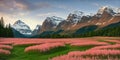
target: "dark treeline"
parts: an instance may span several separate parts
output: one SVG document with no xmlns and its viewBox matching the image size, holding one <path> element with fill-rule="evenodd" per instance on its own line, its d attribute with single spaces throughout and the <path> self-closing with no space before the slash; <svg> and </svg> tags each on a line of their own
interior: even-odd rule
<svg viewBox="0 0 120 60">
<path fill-rule="evenodd" d="M 0 37 L 13 37 L 13 36 L 12 27 L 11 29 L 10 24 L 6 25 L 5 25 L 3 17 L 1 17 L 0 22 Z"/>
<path fill-rule="evenodd" d="M 116 26 L 118 27 L 113 27 L 105 29 L 98 30 L 96 31 L 92 31 L 87 33 L 75 35 L 76 38 L 76 36 L 79 37 L 86 37 L 99 36 L 105 36 L 116 37 L 120 37 L 120 26 Z"/>
</svg>

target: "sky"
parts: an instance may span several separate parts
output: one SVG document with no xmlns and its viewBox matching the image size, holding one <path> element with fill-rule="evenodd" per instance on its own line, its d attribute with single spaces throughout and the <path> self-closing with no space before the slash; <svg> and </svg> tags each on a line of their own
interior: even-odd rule
<svg viewBox="0 0 120 60">
<path fill-rule="evenodd" d="M 72 12 L 77 10 L 80 11 L 84 12 L 87 15 L 92 14 L 90 13 L 95 14 L 97 12 L 100 7 L 104 6 L 108 6 L 116 8 L 120 8 L 120 0 L 0 0 L 0 17 L 3 17 L 5 22 L 5 24 L 9 24 L 9 22 L 12 26 L 13 25 L 15 21 L 20 20 L 24 22 L 28 25 L 29 25 L 32 30 L 37 26 L 35 25 L 42 25 L 43 21 L 47 18 L 45 17 L 56 16 L 61 17 L 65 19 L 67 18 L 68 14 Z"/>
</svg>

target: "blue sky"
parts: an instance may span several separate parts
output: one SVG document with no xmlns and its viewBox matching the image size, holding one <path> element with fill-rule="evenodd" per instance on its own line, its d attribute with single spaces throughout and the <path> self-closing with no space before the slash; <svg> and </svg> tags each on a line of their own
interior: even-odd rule
<svg viewBox="0 0 120 60">
<path fill-rule="evenodd" d="M 116 8 L 120 8 L 120 0 L 0 0 L 0 17 L 2 17 L 3 16 L 6 23 L 6 24 L 10 23 L 12 24 L 16 21 L 20 19 L 21 20 L 23 21 L 31 27 L 31 29 L 34 29 L 37 24 L 40 24 L 41 25 L 43 21 L 44 21 L 46 17 L 52 16 L 56 16 L 61 17 L 65 19 L 66 19 L 69 13 L 74 11 L 76 10 L 83 11 L 87 16 L 87 14 L 89 15 L 91 13 L 95 14 L 98 10 L 100 7 L 105 6 L 110 6 Z"/>
</svg>

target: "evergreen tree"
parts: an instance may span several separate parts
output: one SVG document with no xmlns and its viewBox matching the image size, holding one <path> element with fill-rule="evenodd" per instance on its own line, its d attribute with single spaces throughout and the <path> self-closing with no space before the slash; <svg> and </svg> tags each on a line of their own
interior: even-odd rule
<svg viewBox="0 0 120 60">
<path fill-rule="evenodd" d="M 1 17 L 0 22 L 1 27 L 4 27 L 4 21 L 3 17 Z"/>
<path fill-rule="evenodd" d="M 11 29 L 10 24 L 5 26 L 3 17 L 1 17 L 0 22 L 0 37 L 13 37 L 13 36 L 12 27 Z"/>
</svg>

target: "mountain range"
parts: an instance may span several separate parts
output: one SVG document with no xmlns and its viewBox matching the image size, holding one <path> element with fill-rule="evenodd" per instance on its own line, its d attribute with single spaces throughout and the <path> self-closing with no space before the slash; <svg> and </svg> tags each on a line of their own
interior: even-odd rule
<svg viewBox="0 0 120 60">
<path fill-rule="evenodd" d="M 99 8 L 98 12 L 96 14 L 92 15 L 85 15 L 85 13 L 81 11 L 74 11 L 68 15 L 69 16 L 65 19 L 64 19 L 60 17 L 55 16 L 47 17 L 44 21 L 42 25 L 37 25 L 35 29 L 32 32 L 28 25 L 23 22 L 20 20 L 16 21 L 12 26 L 12 28 L 18 32 L 23 35 L 28 35 L 32 36 L 41 35 L 45 35 L 50 34 L 54 32 L 56 34 L 66 35 L 67 34 L 76 34 L 87 33 L 87 32 L 99 30 L 104 28 L 113 24 L 116 25 L 114 24 L 120 25 L 120 11 L 115 12 L 113 8 L 112 10 L 112 8 L 107 6 L 102 6 L 104 7 Z"/>
</svg>

